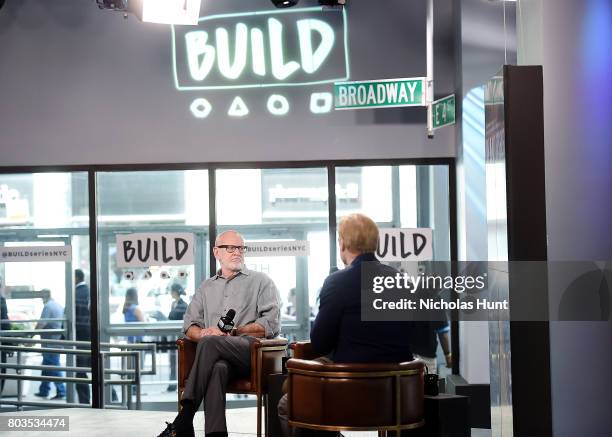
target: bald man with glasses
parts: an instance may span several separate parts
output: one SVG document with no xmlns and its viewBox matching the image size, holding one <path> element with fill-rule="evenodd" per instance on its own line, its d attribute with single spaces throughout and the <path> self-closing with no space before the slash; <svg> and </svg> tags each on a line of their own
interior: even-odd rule
<svg viewBox="0 0 612 437">
<path fill-rule="evenodd" d="M 205 422 L 206 437 L 227 437 L 227 430 L 225 416 L 225 399 L 228 383 L 231 379 L 248 375 L 250 371 L 250 344 L 257 338 L 274 338 L 280 333 L 280 298 L 274 282 L 265 274 L 246 269 L 244 265 L 244 239 L 237 231 L 225 231 L 217 237 L 213 253 L 221 266 L 216 275 L 201 284 L 188 307 L 183 319 L 185 336 L 198 344 L 194 364 L 187 379 L 181 401 L 181 411 L 158 437 L 194 436 L 193 418 L 200 405 L 204 400 Z M 235 311 L 234 321 L 236 328 L 230 333 L 223 332 L 217 326 L 219 319 L 231 309 Z"/>
</svg>

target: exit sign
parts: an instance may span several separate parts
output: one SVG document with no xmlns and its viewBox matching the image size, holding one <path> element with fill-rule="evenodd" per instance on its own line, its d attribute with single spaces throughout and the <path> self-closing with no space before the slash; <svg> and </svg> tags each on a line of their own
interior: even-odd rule
<svg viewBox="0 0 612 437">
<path fill-rule="evenodd" d="M 363 109 L 393 107 L 426 106 L 425 91 L 426 78 L 406 78 L 402 79 L 394 79 L 356 82 L 340 82 L 334 84 L 335 109 L 339 110 L 352 109 Z"/>
<path fill-rule="evenodd" d="M 445 126 L 454 124 L 456 120 L 455 118 L 456 114 L 455 107 L 455 95 L 451 95 L 437 101 L 433 102 L 433 128 L 437 129 Z"/>
</svg>

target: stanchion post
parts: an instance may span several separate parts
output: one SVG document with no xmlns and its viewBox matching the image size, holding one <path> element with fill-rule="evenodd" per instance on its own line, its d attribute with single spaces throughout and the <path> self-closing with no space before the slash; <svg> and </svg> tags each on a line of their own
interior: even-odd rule
<svg viewBox="0 0 612 437">
<path fill-rule="evenodd" d="M 434 0 L 427 0 L 426 29 L 427 74 L 426 87 L 427 119 L 427 130 L 428 138 L 432 139 L 434 137 L 433 114 L 433 103 L 435 99 L 434 90 Z"/>
<path fill-rule="evenodd" d="M 18 402 L 22 402 L 23 398 L 22 388 L 22 380 L 20 379 L 18 380 L 17 381 L 17 394 L 18 394 L 17 398 Z M 17 351 L 17 365 L 21 365 L 21 352 Z M 17 408 L 18 411 L 23 411 L 23 408 L 20 404 Z M 22 374 L 21 369 L 16 369 L 16 374 Z"/>
<path fill-rule="evenodd" d="M 136 386 L 136 409 L 141 411 L 141 396 L 140 373 L 140 351 L 135 351 L 134 355 L 135 369 L 135 374 L 134 378 Z"/>
</svg>

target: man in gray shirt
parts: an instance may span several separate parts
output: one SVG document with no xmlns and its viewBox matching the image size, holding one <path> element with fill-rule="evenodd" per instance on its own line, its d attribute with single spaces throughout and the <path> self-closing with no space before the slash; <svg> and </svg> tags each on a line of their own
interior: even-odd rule
<svg viewBox="0 0 612 437">
<path fill-rule="evenodd" d="M 184 316 L 184 332 L 186 337 L 198 343 L 194 363 L 187 380 L 181 400 L 181 410 L 174 421 L 158 437 L 194 436 L 193 418 L 201 402 L 204 401 L 205 419 L 205 432 L 208 437 L 227 437 L 225 414 L 225 398 L 228 381 L 233 378 L 249 375 L 250 369 L 250 344 L 257 338 L 273 338 L 280 333 L 280 299 L 275 284 L 265 274 L 249 270 L 244 267 L 244 241 L 241 235 L 234 231 L 225 231 L 217 237 L 213 252 L 222 267 L 215 276 L 203 282 L 196 292 Z M 230 334 L 222 332 L 217 326 L 219 319 L 231 309 L 235 311 L 234 323 L 236 327 Z"/>
</svg>

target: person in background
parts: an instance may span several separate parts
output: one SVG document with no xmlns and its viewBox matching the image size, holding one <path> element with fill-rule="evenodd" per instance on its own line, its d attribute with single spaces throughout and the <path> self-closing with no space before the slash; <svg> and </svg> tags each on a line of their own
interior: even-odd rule
<svg viewBox="0 0 612 437">
<path fill-rule="evenodd" d="M 0 337 L 3 331 L 7 331 L 11 329 L 11 325 L 8 319 L 8 313 L 6 301 L 4 294 L 5 288 L 4 290 L 2 277 L 0 275 L 0 320 L 1 318 L 0 327 Z M 6 363 L 8 354 L 6 351 L 0 351 L 0 363 Z M 0 394 L 2 393 L 4 386 L 5 379 L 0 377 Z M 0 374 L 6 373 L 6 369 L 2 368 L 0 370 Z"/>
<path fill-rule="evenodd" d="M 186 302 L 180 297 L 186 294 L 181 284 L 175 283 L 171 284 L 171 296 L 173 300 L 168 318 L 170 320 L 178 320 L 182 321 L 188 306 Z M 170 380 L 175 380 L 177 376 L 176 373 L 176 349 L 169 349 L 170 371 Z M 169 392 L 176 391 L 177 385 L 172 383 L 168 385 L 167 390 Z"/>
<path fill-rule="evenodd" d="M 138 292 L 136 288 L 131 287 L 126 290 L 125 299 L 124 303 L 123 310 L 124 319 L 126 323 L 137 322 L 141 322 L 146 320 L 144 315 L 138 306 Z M 144 338 L 141 336 L 128 336 L 128 343 L 132 343 L 141 342 Z"/>
<path fill-rule="evenodd" d="M 428 321 L 415 321 L 413 328 L 413 335 L 411 339 L 411 348 L 415 358 L 423 362 L 426 366 L 428 373 L 438 374 L 437 356 L 438 340 L 444 353 L 447 368 L 452 368 L 452 355 L 450 349 L 450 342 L 449 337 L 450 327 L 446 311 L 442 309 L 430 309 L 426 312 L 432 318 Z M 422 299 L 427 298 L 431 291 L 417 290 L 413 296 L 417 299 Z"/>
<path fill-rule="evenodd" d="M 88 286 L 85 281 L 85 275 L 82 269 L 76 269 L 74 272 L 75 294 L 75 341 L 90 341 L 90 291 Z M 76 383 L 76 390 L 79 404 L 90 404 L 90 384 Z M 91 367 L 91 356 L 78 354 L 76 357 L 76 367 Z M 74 377 L 81 378 L 87 378 L 87 372 L 76 372 Z M 76 347 L 82 349 L 89 349 L 89 345 Z"/>
<path fill-rule="evenodd" d="M 64 308 L 52 298 L 50 290 L 42 289 L 44 306 L 40 318 L 41 320 L 36 324 L 35 329 L 62 329 L 62 320 L 45 320 L 48 319 L 62 319 L 64 315 Z M 41 365 L 48 366 L 60 366 L 60 354 L 56 353 L 42 352 L 43 360 Z M 64 399 L 66 395 L 64 382 L 55 382 L 56 394 L 51 400 L 57 400 Z M 42 381 L 38 391 L 35 396 L 44 398 L 48 397 L 50 390 L 50 381 Z M 57 340 L 61 338 L 61 333 L 40 333 L 41 339 L 55 339 Z M 61 377 L 64 373 L 58 370 L 42 370 L 42 376 L 54 376 Z M 43 347 L 54 347 L 48 345 L 43 344 Z"/>
<path fill-rule="evenodd" d="M 122 312 L 124 316 L 124 321 L 127 323 L 138 322 L 142 322 L 146 320 L 144 314 L 139 307 L 137 288 L 131 287 L 126 290 L 125 299 Z M 139 335 L 128 336 L 128 343 L 141 343 L 143 340 L 143 336 Z M 131 359 L 128 363 L 128 368 L 131 369 L 135 368 Z M 136 386 L 132 386 L 132 394 L 134 395 L 136 391 Z M 142 352 L 140 355 L 141 362 L 143 358 Z"/>
<path fill-rule="evenodd" d="M 429 373 L 438 373 L 437 368 L 437 364 L 436 353 L 439 339 L 445 358 L 447 368 L 452 368 L 452 355 L 450 351 L 450 346 L 449 335 L 450 327 L 448 321 L 444 320 L 439 321 L 419 322 L 414 323 L 411 348 L 415 358 L 424 362 Z"/>
<path fill-rule="evenodd" d="M 289 290 L 288 297 L 288 302 L 286 307 L 285 308 L 285 316 L 289 316 L 291 319 L 295 320 L 296 315 L 296 311 L 297 295 L 296 288 L 294 287 Z"/>
</svg>

